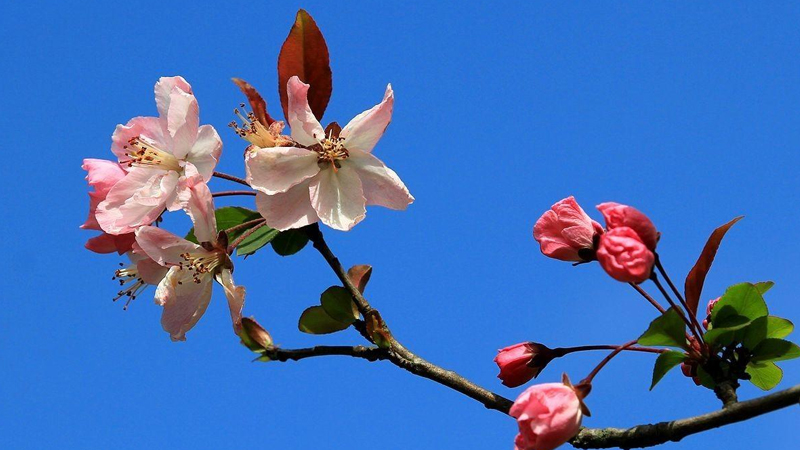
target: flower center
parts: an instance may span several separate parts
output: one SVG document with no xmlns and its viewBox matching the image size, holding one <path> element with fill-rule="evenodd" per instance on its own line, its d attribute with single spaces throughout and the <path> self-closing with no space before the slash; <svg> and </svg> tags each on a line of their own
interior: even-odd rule
<svg viewBox="0 0 800 450">
<path fill-rule="evenodd" d="M 281 135 L 285 124 L 281 121 L 275 121 L 267 127 L 258 120 L 254 112 L 245 110 L 245 104 L 241 102 L 240 106 L 243 110 L 234 109 L 234 113 L 242 122 L 241 126 L 235 121 L 229 122 L 229 127 L 233 129 L 236 134 L 257 147 L 266 148 L 291 145 L 292 141 L 286 136 Z"/>
<path fill-rule="evenodd" d="M 349 158 L 349 151 L 344 146 L 344 138 L 336 136 L 335 138 L 331 132 L 328 136 L 319 143 L 311 148 L 318 153 L 318 163 L 322 164 L 326 163 L 330 163 L 335 172 L 340 166 L 339 161 Z"/>
<path fill-rule="evenodd" d="M 192 275 L 194 283 L 200 283 L 204 275 L 208 274 L 213 275 L 220 269 L 230 264 L 230 260 L 226 252 L 219 250 L 205 251 L 191 253 L 189 252 L 179 255 L 185 260 L 178 265 L 183 270 L 189 271 Z"/>
<path fill-rule="evenodd" d="M 180 161 L 171 154 L 159 148 L 146 138 L 140 135 L 132 138 L 128 141 L 128 145 L 124 146 L 127 155 L 131 158 L 127 165 L 130 167 L 136 166 L 139 167 L 151 167 L 180 172 L 183 168 Z"/>
<path fill-rule="evenodd" d="M 116 301 L 123 297 L 128 297 L 123 308 L 123 309 L 127 309 L 129 304 L 144 290 L 147 285 L 140 276 L 135 264 L 125 267 L 123 267 L 115 271 L 115 276 L 111 279 L 118 280 L 121 287 L 113 301 Z M 119 266 L 123 266 L 121 262 Z"/>
</svg>

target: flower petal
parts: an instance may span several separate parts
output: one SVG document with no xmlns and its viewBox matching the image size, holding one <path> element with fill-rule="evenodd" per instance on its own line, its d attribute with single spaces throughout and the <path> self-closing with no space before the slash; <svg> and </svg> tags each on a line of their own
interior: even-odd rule
<svg viewBox="0 0 800 450">
<path fill-rule="evenodd" d="M 390 83 L 386 89 L 382 102 L 370 109 L 359 114 L 350 121 L 341 132 L 340 136 L 344 139 L 344 146 L 349 150 L 358 150 L 364 152 L 370 152 L 381 137 L 391 121 L 394 100 L 393 91 Z"/>
<path fill-rule="evenodd" d="M 175 87 L 170 94 L 170 100 L 167 118 L 167 127 L 169 134 L 173 140 L 171 152 L 178 159 L 185 159 L 189 152 L 193 147 L 198 135 L 199 121 L 199 108 L 197 100 L 193 95 Z"/>
<path fill-rule="evenodd" d="M 363 188 L 363 194 L 368 205 L 379 205 L 396 210 L 404 210 L 415 200 L 406 187 L 394 171 L 389 168 L 380 160 L 371 154 L 351 149 L 349 158 L 343 161 L 343 166 L 348 165 L 354 169 L 360 178 Z"/>
<path fill-rule="evenodd" d="M 156 302 L 164 307 L 161 320 L 162 328 L 168 332 L 173 341 L 185 341 L 185 334 L 197 323 L 204 313 L 210 301 L 212 289 L 211 275 L 207 274 L 199 278 L 199 283 L 194 281 L 192 272 L 176 267 L 171 267 L 156 289 Z"/>
<path fill-rule="evenodd" d="M 184 209 L 190 217 L 194 225 L 194 233 L 199 242 L 216 242 L 217 236 L 217 230 L 213 197 L 203 178 L 190 162 L 186 169 L 186 175 L 179 180 L 179 200 Z"/>
<path fill-rule="evenodd" d="M 300 227 L 315 223 L 319 220 L 316 212 L 311 203 L 309 189 L 309 181 L 307 180 L 291 188 L 283 193 L 268 195 L 258 191 L 255 199 L 257 209 L 265 219 L 268 226 L 283 231 Z"/>
<path fill-rule="evenodd" d="M 133 137 L 143 136 L 148 140 L 161 149 L 166 149 L 171 147 L 172 139 L 165 133 L 164 124 L 161 119 L 154 117 L 135 117 L 129 121 L 126 125 L 118 124 L 112 136 L 112 145 L 111 149 L 121 163 L 127 162 L 131 158 L 127 155 L 129 142 Z"/>
<path fill-rule="evenodd" d="M 294 140 L 305 146 L 310 146 L 319 143 L 324 137 L 324 130 L 314 115 L 308 103 L 307 95 L 310 85 L 304 83 L 296 76 L 292 76 L 287 83 L 288 107 L 288 120 L 291 131 L 291 135 Z"/>
<path fill-rule="evenodd" d="M 208 252 L 200 246 L 177 236 L 161 228 L 150 226 L 143 226 L 136 231 L 136 243 L 144 252 L 149 257 L 161 265 L 178 265 L 186 261 L 181 255 L 188 253 Z"/>
<path fill-rule="evenodd" d="M 163 118 L 167 118 L 171 99 L 170 95 L 175 88 L 192 95 L 192 89 L 189 83 L 181 76 L 174 76 L 172 77 L 161 77 L 155 85 L 154 91 L 159 115 Z"/>
<path fill-rule="evenodd" d="M 252 187 L 266 194 L 273 194 L 285 192 L 305 180 L 319 173 L 318 156 L 316 152 L 294 147 L 283 147 L 261 148 L 253 146 L 250 150 L 246 152 L 245 158 L 247 178 Z"/>
<path fill-rule="evenodd" d="M 83 160 L 82 169 L 87 171 L 86 179 L 89 185 L 94 188 L 97 194 L 105 197 L 113 186 L 126 175 L 126 171 L 116 162 L 107 160 L 87 158 Z"/>
<path fill-rule="evenodd" d="M 164 210 L 177 185 L 178 179 L 177 173 L 158 169 L 146 168 L 132 168 L 124 178 L 114 185 L 108 194 L 105 200 L 98 205 L 96 215 L 98 222 L 104 231 L 111 234 L 122 234 L 132 232 L 139 226 L 151 224 Z"/>
<path fill-rule="evenodd" d="M 223 287 L 227 298 L 233 325 L 234 333 L 238 335 L 241 330 L 242 311 L 245 299 L 245 287 L 235 285 L 230 270 L 225 269 L 216 275 L 216 281 Z"/>
<path fill-rule="evenodd" d="M 311 203 L 321 221 L 332 228 L 344 231 L 348 231 L 365 217 L 366 211 L 366 201 L 364 197 L 361 182 L 356 172 L 349 166 L 344 164 L 336 172 L 331 168 L 323 169 L 318 176 L 310 180 L 309 187 L 311 198 Z"/>
<path fill-rule="evenodd" d="M 196 140 L 193 145 L 186 158 L 190 162 L 195 166 L 203 177 L 205 181 L 209 181 L 213 174 L 214 169 L 219 160 L 222 150 L 222 142 L 216 130 L 210 125 L 204 125 L 199 127 Z"/>
<path fill-rule="evenodd" d="M 85 248 L 96 253 L 104 254 L 116 252 L 121 255 L 130 250 L 134 242 L 135 238 L 133 233 L 131 233 L 120 235 L 114 235 L 103 233 L 90 239 L 85 243 Z"/>
</svg>

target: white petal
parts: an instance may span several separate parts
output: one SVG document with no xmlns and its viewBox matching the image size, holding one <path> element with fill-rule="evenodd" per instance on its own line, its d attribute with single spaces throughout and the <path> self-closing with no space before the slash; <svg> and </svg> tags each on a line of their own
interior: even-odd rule
<svg viewBox="0 0 800 450">
<path fill-rule="evenodd" d="M 112 234 L 122 234 L 132 232 L 139 226 L 151 224 L 164 210 L 171 195 L 174 195 L 178 178 L 177 173 L 159 169 L 141 168 L 133 167 L 126 176 L 112 187 L 105 200 L 99 204 L 96 213 L 96 218 L 105 232 Z"/>
<path fill-rule="evenodd" d="M 394 171 L 386 166 L 383 162 L 371 154 L 352 150 L 348 159 L 344 161 L 342 165 L 350 165 L 357 173 L 362 183 L 364 196 L 368 205 L 378 205 L 397 210 L 405 210 L 415 199 Z"/>
<path fill-rule="evenodd" d="M 364 218 L 366 213 L 366 201 L 363 194 L 361 182 L 355 171 L 343 163 L 342 167 L 335 171 L 330 167 L 322 170 L 318 176 L 310 180 L 309 189 L 311 196 L 311 203 L 321 221 L 332 228 L 344 231 L 349 230 Z"/>
<path fill-rule="evenodd" d="M 309 150 L 292 147 L 283 147 L 261 148 L 252 146 L 245 156 L 247 179 L 252 187 L 267 194 L 273 194 L 285 192 L 292 187 L 313 176 L 319 172 L 318 157 L 317 153 Z"/>
<path fill-rule="evenodd" d="M 200 246 L 161 228 L 150 226 L 145 226 L 138 229 L 136 233 L 136 242 L 145 254 L 160 265 L 177 265 L 186 261 L 182 255 L 186 253 L 208 252 Z"/>
<path fill-rule="evenodd" d="M 268 226 L 283 231 L 300 227 L 315 223 L 319 220 L 316 212 L 310 202 L 309 181 L 307 180 L 291 188 L 283 193 L 269 195 L 262 192 L 258 192 L 255 199 L 257 209 L 265 219 Z"/>
<path fill-rule="evenodd" d="M 245 299 L 245 288 L 242 286 L 235 286 L 230 270 L 224 269 L 216 277 L 217 282 L 223 286 L 228 302 L 230 312 L 234 330 L 234 333 L 239 334 L 241 327 L 242 312 Z"/>
<path fill-rule="evenodd" d="M 174 76 L 172 77 L 161 77 L 155 85 L 154 92 L 159 114 L 162 118 L 166 119 L 169 110 L 170 100 L 170 95 L 175 87 L 191 95 L 192 89 L 188 82 L 181 76 Z"/>
<path fill-rule="evenodd" d="M 190 162 L 195 166 L 203 177 L 205 181 L 209 181 L 219 160 L 222 149 L 222 142 L 216 130 L 210 125 L 204 125 L 199 127 L 197 138 L 186 158 Z"/>
<path fill-rule="evenodd" d="M 217 232 L 214 203 L 212 195 L 204 180 L 191 163 L 187 163 L 186 174 L 180 181 L 181 188 L 179 198 L 182 207 L 190 217 L 194 225 L 194 233 L 199 242 L 216 242 Z"/>
<path fill-rule="evenodd" d="M 189 152 L 192 148 L 197 138 L 199 126 L 199 109 L 197 101 L 194 95 L 184 92 L 178 88 L 174 88 L 170 95 L 170 101 L 167 119 L 168 131 L 173 140 L 171 152 L 178 159 L 185 159 Z"/>
<path fill-rule="evenodd" d="M 394 100 L 393 91 L 390 83 L 386 89 L 384 97 L 381 103 L 368 110 L 361 113 L 351 120 L 340 133 L 340 137 L 344 138 L 344 146 L 349 150 L 356 150 L 364 152 L 370 152 L 381 137 L 391 121 Z"/>
<path fill-rule="evenodd" d="M 293 76 L 287 83 L 288 109 L 287 109 L 289 125 L 291 129 L 291 135 L 294 140 L 305 146 L 310 146 L 319 143 L 324 137 L 324 130 L 312 112 L 308 103 L 307 94 L 310 86 L 300 81 L 297 76 Z"/>
<path fill-rule="evenodd" d="M 210 301 L 212 289 L 212 278 L 210 274 L 204 274 L 199 279 L 199 283 L 195 282 L 191 272 L 173 266 L 156 289 L 156 302 L 164 307 L 161 320 L 163 329 L 169 333 L 172 340 L 177 341 L 185 340 L 185 335 L 199 320 L 205 312 Z"/>
</svg>

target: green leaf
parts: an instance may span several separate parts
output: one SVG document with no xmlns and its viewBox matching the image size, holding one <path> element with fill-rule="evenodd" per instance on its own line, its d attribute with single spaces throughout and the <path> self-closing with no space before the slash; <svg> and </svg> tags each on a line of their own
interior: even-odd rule
<svg viewBox="0 0 800 450">
<path fill-rule="evenodd" d="M 273 229 L 267 226 L 262 226 L 247 237 L 237 246 L 237 256 L 246 256 L 251 255 L 274 239 L 279 234 L 278 230 Z"/>
<path fill-rule="evenodd" d="M 301 332 L 312 334 L 328 334 L 343 330 L 349 327 L 351 323 L 343 323 L 329 316 L 322 306 L 312 306 L 304 311 L 300 317 L 298 327 Z"/>
<path fill-rule="evenodd" d="M 700 365 L 697 369 L 697 376 L 702 386 L 712 390 L 717 386 L 711 375 Z"/>
<path fill-rule="evenodd" d="M 340 286 L 332 286 L 323 292 L 321 296 L 321 304 L 326 313 L 331 317 L 338 321 L 343 323 L 352 324 L 359 316 L 358 310 L 349 292 L 344 288 Z"/>
<path fill-rule="evenodd" d="M 638 344 L 646 346 L 666 346 L 688 349 L 685 334 L 685 325 L 679 314 L 674 308 L 670 308 L 659 317 L 652 321 L 646 332 L 638 339 Z"/>
<path fill-rule="evenodd" d="M 742 343 L 744 347 L 752 350 L 765 339 L 770 338 L 780 339 L 789 335 L 793 330 L 793 323 L 786 319 L 774 316 L 764 316 L 753 320 L 745 329 L 743 335 Z"/>
<path fill-rule="evenodd" d="M 296 229 L 283 231 L 273 238 L 271 242 L 273 250 L 279 255 L 284 256 L 292 255 L 303 249 L 309 240 L 308 236 L 302 230 Z"/>
<path fill-rule="evenodd" d="M 751 320 L 768 315 L 768 309 L 758 288 L 754 285 L 750 283 L 740 283 L 729 287 L 719 301 L 712 310 L 711 318 L 711 322 L 714 327 L 728 316 L 738 315 L 743 316 Z"/>
<path fill-rule="evenodd" d="M 727 345 L 732 343 L 735 339 L 737 330 L 743 329 L 749 326 L 752 321 L 746 317 L 735 314 L 731 315 L 725 316 L 705 334 L 705 341 L 711 345 Z"/>
<path fill-rule="evenodd" d="M 258 212 L 242 207 L 223 207 L 215 210 L 215 214 L 218 230 L 222 231 L 241 224 L 250 221 L 260 218 L 261 216 Z M 244 232 L 248 229 L 244 228 L 228 234 L 229 241 L 233 241 Z M 194 231 L 193 227 L 185 237 L 190 242 L 198 243 Z"/>
<path fill-rule="evenodd" d="M 783 376 L 783 371 L 775 364 L 771 362 L 766 362 L 762 363 L 751 363 L 747 365 L 745 372 L 750 375 L 750 382 L 762 390 L 769 390 L 777 386 L 780 382 Z"/>
<path fill-rule="evenodd" d="M 758 290 L 762 296 L 773 287 L 775 283 L 771 281 L 765 281 L 763 282 L 759 282 L 755 283 L 755 286 Z"/>
<path fill-rule="evenodd" d="M 759 343 L 752 351 L 752 357 L 751 361 L 755 363 L 780 361 L 792 359 L 800 357 L 800 346 L 789 341 L 781 339 L 769 338 Z"/>
<path fill-rule="evenodd" d="M 672 369 L 686 360 L 687 357 L 684 353 L 676 351 L 667 351 L 660 354 L 656 360 L 650 390 L 652 390 L 659 381 Z"/>
</svg>

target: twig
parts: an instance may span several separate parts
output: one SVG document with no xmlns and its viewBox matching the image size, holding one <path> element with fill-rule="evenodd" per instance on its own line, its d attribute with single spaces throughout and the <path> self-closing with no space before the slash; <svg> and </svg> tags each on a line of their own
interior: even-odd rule
<svg viewBox="0 0 800 450">
<path fill-rule="evenodd" d="M 767 413 L 798 404 L 800 400 L 800 384 L 788 389 L 758 398 L 733 404 L 727 408 L 702 415 L 668 422 L 641 425 L 626 429 L 613 428 L 593 429 L 584 428 L 570 442 L 574 447 L 584 449 L 621 447 L 626 449 L 650 447 L 672 441 L 677 442 L 687 436 L 734 423 L 744 421 Z"/>
<path fill-rule="evenodd" d="M 291 360 L 296 361 L 312 357 L 325 356 L 348 356 L 365 359 L 371 362 L 388 359 L 387 351 L 377 347 L 355 346 L 316 346 L 311 348 L 291 349 L 272 348 L 264 353 L 272 360 L 283 362 Z"/>
<path fill-rule="evenodd" d="M 250 187 L 249 183 L 245 180 L 239 177 L 238 177 L 224 173 L 215 171 L 213 174 L 214 177 L 220 178 L 235 182 Z"/>
<path fill-rule="evenodd" d="M 225 191 L 216 192 L 212 193 L 212 197 L 216 197 L 237 196 L 255 196 L 257 192 L 253 191 L 235 190 Z"/>
<path fill-rule="evenodd" d="M 670 277 L 669 277 L 660 260 L 660 256 L 656 253 L 655 258 L 655 264 L 658 270 L 664 278 L 676 296 L 683 307 L 686 311 L 698 332 L 702 336 L 703 331 L 699 322 L 695 314 L 690 310 L 686 301 L 672 281 Z"/>
</svg>

